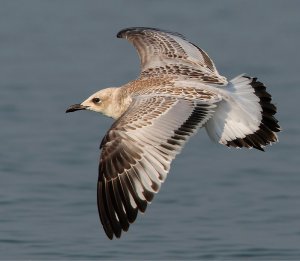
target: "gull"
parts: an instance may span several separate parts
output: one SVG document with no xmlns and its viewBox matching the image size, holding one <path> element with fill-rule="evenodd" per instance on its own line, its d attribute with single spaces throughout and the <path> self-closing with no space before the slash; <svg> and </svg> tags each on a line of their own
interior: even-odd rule
<svg viewBox="0 0 300 261">
<path fill-rule="evenodd" d="M 274 116 L 277 110 L 264 84 L 255 78 L 244 75 L 240 75 L 229 81 L 219 74 L 211 58 L 201 49 L 186 39 L 183 35 L 155 28 L 137 27 L 122 29 L 117 35 L 118 38 L 124 38 L 134 45 L 139 55 L 141 66 L 141 72 L 138 78 L 118 88 L 114 87 L 103 89 L 95 93 L 81 103 L 70 106 L 66 112 L 71 112 L 79 110 L 89 110 L 101 113 L 116 120 L 103 138 L 100 146 L 101 152 L 99 165 L 97 189 L 97 201 L 99 216 L 105 232 L 109 239 L 120 238 L 122 231 L 128 231 L 130 224 L 136 220 L 139 211 L 143 213 L 165 180 L 170 170 L 171 162 L 181 150 L 190 137 L 196 133 L 199 128 L 204 127 L 212 140 L 229 147 L 244 148 L 254 148 L 263 151 L 265 146 L 278 141 L 276 133 L 280 131 L 279 123 Z"/>
</svg>

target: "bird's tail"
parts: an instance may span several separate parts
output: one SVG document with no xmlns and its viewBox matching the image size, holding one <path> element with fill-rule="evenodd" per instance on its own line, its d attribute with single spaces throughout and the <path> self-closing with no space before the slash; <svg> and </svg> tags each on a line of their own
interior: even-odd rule
<svg viewBox="0 0 300 261">
<path fill-rule="evenodd" d="M 266 88 L 263 83 L 259 82 L 256 78 L 252 78 L 244 75 L 240 75 L 230 81 L 224 89 L 223 99 L 219 104 L 213 116 L 206 124 L 206 129 L 211 139 L 227 146 L 242 148 L 241 147 L 253 148 L 252 147 L 263 151 L 263 147 L 278 140 L 276 133 L 280 131 L 277 119 L 273 116 L 276 114 L 276 108 L 272 101 L 271 96 L 266 90 Z"/>
</svg>

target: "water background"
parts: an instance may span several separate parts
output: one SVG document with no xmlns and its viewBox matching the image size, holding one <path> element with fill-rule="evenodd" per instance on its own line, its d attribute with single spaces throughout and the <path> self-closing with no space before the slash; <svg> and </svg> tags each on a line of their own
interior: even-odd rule
<svg viewBox="0 0 300 261">
<path fill-rule="evenodd" d="M 300 120 L 299 116 L 300 32 L 300 1 L 234 1 L 128 0 L 107 1 L 33 0 L 21 1 L 1 0 L 0 5 L 0 253 L 0 259 L 60 260 L 121 259 L 203 259 L 300 260 L 300 173 L 299 140 Z M 126 41 L 115 38 L 117 31 L 127 26 L 151 26 L 180 32 L 202 48 L 213 58 L 220 73 L 230 78 L 245 72 L 262 80 L 268 87 L 278 108 L 278 118 L 284 131 L 279 135 L 280 143 L 267 148 L 265 153 L 254 150 L 234 150 L 211 142 L 203 129 L 195 136 L 174 163 L 167 180 L 144 215 L 140 215 L 122 239 L 111 241 L 106 238 L 99 221 L 96 204 L 96 183 L 100 141 L 113 121 L 91 112 L 63 113 L 69 105 L 82 101 L 91 94 L 104 87 L 121 85 L 137 77 L 139 72 L 139 60 L 134 48 Z"/>
</svg>

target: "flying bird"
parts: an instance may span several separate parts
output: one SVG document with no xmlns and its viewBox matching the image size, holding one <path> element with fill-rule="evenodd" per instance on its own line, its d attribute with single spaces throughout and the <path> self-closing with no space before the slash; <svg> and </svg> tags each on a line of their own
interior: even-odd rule
<svg viewBox="0 0 300 261">
<path fill-rule="evenodd" d="M 117 35 L 118 38 L 124 38 L 134 45 L 140 58 L 141 72 L 138 78 L 118 88 L 114 87 L 103 89 L 95 93 L 81 103 L 70 106 L 66 112 L 71 112 L 79 110 L 89 110 L 101 113 L 116 120 L 103 138 L 100 147 L 101 151 L 97 192 L 97 202 L 100 219 L 107 237 L 111 239 L 120 237 L 122 231 L 127 231 L 129 227 L 136 219 L 138 211 L 144 212 L 166 178 L 172 161 L 181 150 L 190 137 L 196 133 L 199 128 L 204 127 L 212 140 L 226 146 L 240 148 L 253 148 L 263 151 L 265 146 L 278 141 L 276 133 L 280 131 L 279 123 L 274 116 L 277 110 L 264 84 L 253 77 L 242 75 L 236 77 L 230 81 L 219 74 L 214 63 L 207 53 L 186 39 L 183 35 L 154 28 L 138 27 L 122 29 Z"/>
</svg>

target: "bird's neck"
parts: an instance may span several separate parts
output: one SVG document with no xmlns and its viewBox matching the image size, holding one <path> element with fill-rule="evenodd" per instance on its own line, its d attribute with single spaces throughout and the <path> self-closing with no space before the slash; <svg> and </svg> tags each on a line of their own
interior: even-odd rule
<svg viewBox="0 0 300 261">
<path fill-rule="evenodd" d="M 130 104 L 132 100 L 125 89 L 121 87 L 117 88 L 116 87 L 113 91 L 110 103 L 107 107 L 105 111 L 103 114 L 114 119 L 117 119 L 126 111 Z"/>
</svg>

